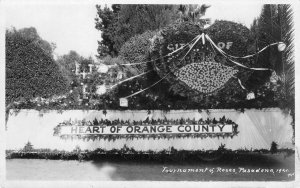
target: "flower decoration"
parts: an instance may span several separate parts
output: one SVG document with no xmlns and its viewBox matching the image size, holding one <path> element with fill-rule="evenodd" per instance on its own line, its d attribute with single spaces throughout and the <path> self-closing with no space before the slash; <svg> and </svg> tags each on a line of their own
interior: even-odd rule
<svg viewBox="0 0 300 188">
<path fill-rule="evenodd" d="M 187 84 L 190 87 L 202 93 L 210 93 L 216 90 L 221 88 L 224 84 L 238 72 L 239 71 L 231 67 L 215 62 L 200 62 L 198 63 L 193 63 L 185 66 L 175 72 L 175 74 L 178 78 L 180 80 Z"/>
<path fill-rule="evenodd" d="M 238 67 L 234 65 L 226 58 L 212 47 L 209 42 L 195 39 L 195 37 L 204 33 L 211 37 L 213 41 L 224 44 L 223 49 L 226 53 L 238 56 L 244 56 L 248 54 L 248 47 L 251 43 L 250 37 L 251 33 L 249 29 L 242 25 L 233 22 L 225 21 L 216 21 L 212 26 L 205 30 L 192 23 L 179 23 L 165 28 L 159 33 L 164 40 L 157 40 L 151 54 L 151 59 L 157 59 L 154 64 L 156 73 L 162 78 L 167 75 L 165 79 L 171 86 L 169 90 L 184 97 L 193 97 L 201 95 L 205 95 L 209 96 L 216 95 L 221 91 L 235 94 L 230 91 L 242 91 L 236 79 L 230 79 L 234 76 L 238 78 L 245 84 L 252 72 L 243 68 Z M 242 65 L 253 67 L 253 59 L 249 60 L 238 60 Z M 183 50 L 178 50 L 181 46 Z M 176 53 L 172 51 L 177 50 Z"/>
</svg>

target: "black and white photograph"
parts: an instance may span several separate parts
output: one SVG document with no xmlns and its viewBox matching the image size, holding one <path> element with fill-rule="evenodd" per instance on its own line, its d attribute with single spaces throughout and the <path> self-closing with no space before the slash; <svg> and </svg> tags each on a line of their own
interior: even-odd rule
<svg viewBox="0 0 300 188">
<path fill-rule="evenodd" d="M 299 154 L 297 143 L 296 67 L 296 19 L 299 2 L 259 1 L 223 1 L 133 2 L 119 1 L 29 1 L 0 1 L 1 49 L 1 121 L 1 187 L 155 187 L 295 187 L 300 186 L 297 177 Z"/>
</svg>

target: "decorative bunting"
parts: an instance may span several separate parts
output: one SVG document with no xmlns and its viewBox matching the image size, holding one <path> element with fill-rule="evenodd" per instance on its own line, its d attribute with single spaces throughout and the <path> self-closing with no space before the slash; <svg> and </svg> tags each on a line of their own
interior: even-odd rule
<svg viewBox="0 0 300 188">
<path fill-rule="evenodd" d="M 252 70 L 263 71 L 269 70 L 272 71 L 272 69 L 264 68 L 251 68 L 246 66 L 231 59 L 230 59 L 228 54 L 227 54 L 215 44 L 207 34 L 205 36 L 208 41 L 221 53 L 225 58 L 226 56 L 228 60 L 237 65 L 244 68 Z M 250 56 L 251 58 L 251 55 Z"/>
<path fill-rule="evenodd" d="M 145 72 L 132 77 L 128 78 L 117 83 L 111 86 L 110 89 L 111 89 L 117 86 L 118 85 L 119 85 L 125 82 L 133 79 L 144 75 L 152 71 L 152 70 Z"/>
<path fill-rule="evenodd" d="M 171 72 L 170 72 L 167 74 L 159 80 L 150 86 L 137 92 L 123 98 L 129 98 L 138 94 L 146 90 L 147 90 L 156 85 L 168 76 L 169 76 Z M 201 36 L 204 36 L 202 35 L 198 35 L 196 38 L 195 42 L 191 45 L 189 50 L 184 56 L 179 63 L 181 63 L 184 59 L 189 53 L 197 42 L 200 40 Z"/>
</svg>

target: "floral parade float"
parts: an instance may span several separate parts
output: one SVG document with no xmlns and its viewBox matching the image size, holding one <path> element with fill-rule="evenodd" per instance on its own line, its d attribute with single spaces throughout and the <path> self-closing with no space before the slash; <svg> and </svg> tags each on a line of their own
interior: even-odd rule
<svg viewBox="0 0 300 188">
<path fill-rule="evenodd" d="M 239 74 L 243 74 L 243 70 L 241 70 L 236 66 L 231 66 L 225 57 L 220 56 L 206 37 L 205 32 L 199 25 L 190 23 L 179 23 L 166 28 L 156 34 L 151 39 L 151 56 L 153 60 L 147 62 L 128 64 L 131 65 L 151 63 L 154 68 L 153 70 L 147 70 L 143 73 L 124 80 L 126 81 L 148 73 L 150 71 L 156 71 L 161 77 L 161 79 L 165 79 L 174 85 L 179 85 L 185 92 L 194 95 L 201 93 L 206 94 L 211 94 L 225 88 L 225 85 L 230 88 L 230 83 L 238 80 L 241 85 Z M 163 121 L 159 120 L 155 121 L 151 120 L 137 122 L 113 120 L 111 122 L 94 119 L 94 125 L 85 123 L 78 125 L 72 124 L 70 120 L 69 123 L 60 123 L 55 129 L 55 135 L 65 138 L 71 137 L 74 138 L 107 138 L 113 140 L 119 138 L 153 138 L 196 137 L 204 138 L 209 137 L 233 137 L 238 133 L 236 124 L 230 120 L 226 120 L 226 122 L 232 122 L 230 132 L 222 132 L 222 129 L 217 133 L 209 131 L 203 132 L 193 130 L 192 132 L 186 131 L 173 130 L 168 132 L 161 131 L 160 134 L 149 133 L 147 127 L 153 125 L 157 126 L 170 125 L 170 129 L 174 126 L 178 128 L 186 123 L 188 126 L 193 125 L 203 126 L 205 122 L 210 127 L 217 127 L 221 124 L 219 121 L 207 119 L 206 121 L 201 120 L 197 121 L 185 120 L 167 120 Z M 246 53 L 247 44 L 245 44 L 247 36 L 243 36 L 239 34 L 249 30 L 244 27 L 234 23 L 229 22 L 224 25 L 230 25 L 239 26 L 238 31 L 242 30 L 231 38 L 226 29 L 222 33 L 216 32 L 213 24 L 211 31 L 214 35 L 219 36 L 218 40 L 226 41 L 219 43 L 219 45 L 232 51 L 239 49 L 240 55 Z M 72 130 L 65 130 L 70 125 L 82 127 L 90 125 L 90 128 L 82 130 L 81 134 L 75 131 L 72 135 Z M 147 88 L 120 99 L 120 105 L 128 106 L 127 99 L 142 92 L 147 90 Z M 96 134 L 91 132 L 95 127 L 98 120 L 102 124 L 99 128 L 103 132 Z M 131 123 L 135 125 L 134 130 L 138 129 L 146 130 L 146 132 L 129 132 L 127 129 L 131 127 Z M 106 132 L 102 129 L 107 126 L 118 127 Z M 224 127 L 226 117 L 223 117 L 222 122 Z M 120 130 L 125 126 L 127 131 Z M 115 132 L 111 130 L 118 130 L 120 133 Z M 217 24 L 225 24 L 222 22 L 217 22 Z M 125 83 L 122 80 L 119 84 Z"/>
<path fill-rule="evenodd" d="M 261 65 L 257 59 L 276 45 L 280 45 L 282 50 L 285 45 L 281 42 L 275 42 L 260 50 L 252 48 L 255 42 L 249 29 L 240 24 L 227 21 L 217 21 L 206 29 L 194 23 L 177 23 L 152 34 L 143 34 L 139 37 L 135 37 L 124 44 L 124 50 L 120 52 L 126 63 L 113 65 L 123 68 L 131 67 L 138 70 L 135 76 L 131 74 L 111 85 L 107 85 L 102 88 L 107 93 L 100 95 L 92 93 L 93 97 L 88 100 L 76 101 L 73 91 L 61 98 L 54 98 L 50 100 L 41 98 L 25 103 L 16 103 L 16 109 L 35 109 L 40 110 L 49 109 L 64 110 L 77 109 L 110 110 L 153 110 L 208 109 L 237 109 L 278 107 L 283 100 L 279 90 L 283 79 L 272 70 L 272 66 Z M 164 100 L 159 94 L 163 93 L 181 96 L 190 100 Z M 263 83 L 250 83 L 261 79 L 256 74 L 263 74 L 268 79 L 259 81 Z M 120 106 L 119 100 L 124 102 L 125 106 Z M 252 101 L 245 100 L 247 94 Z M 257 84 L 256 88 L 247 86 Z M 134 50 L 135 42 L 144 44 L 137 44 Z M 153 90 L 160 90 L 156 94 Z M 84 83 L 92 81 L 87 79 Z M 264 97 L 269 94 L 272 97 Z M 164 86 L 159 87 L 160 83 Z"/>
<path fill-rule="evenodd" d="M 206 29 L 194 23 L 178 23 L 167 27 L 163 29 L 149 39 L 149 60 L 142 62 L 136 62 L 120 65 L 123 66 L 138 66 L 140 73 L 134 76 L 121 81 L 113 86 L 121 85 L 126 82 L 148 74 L 150 72 L 156 72 L 160 79 L 147 87 L 120 99 L 120 106 L 127 108 L 130 98 L 148 90 L 164 80 L 173 85 L 170 89 L 182 96 L 194 97 L 200 95 L 209 96 L 218 94 L 220 92 L 230 93 L 230 91 L 246 91 L 247 89 L 244 84 L 254 71 L 259 71 L 272 72 L 272 76 L 277 74 L 272 69 L 260 66 L 254 58 L 269 47 L 280 44 L 279 42 L 273 43 L 259 51 L 253 52 L 249 51 L 249 46 L 253 43 L 249 29 L 240 24 L 226 21 L 218 21 Z M 54 135 L 59 137 L 65 140 L 70 139 L 93 140 L 103 140 L 114 141 L 120 139 L 132 140 L 137 139 L 143 140 L 148 139 L 164 139 L 199 138 L 204 139 L 213 138 L 231 139 L 239 134 L 238 124 L 227 118 L 226 115 L 216 121 L 216 118 L 198 119 L 155 119 L 149 118 L 137 121 L 128 119 L 108 119 L 104 120 L 96 117 L 94 120 L 70 120 L 59 123 L 54 129 Z M 206 153 L 201 156 L 206 160 L 214 159 L 217 157 Z"/>
<path fill-rule="evenodd" d="M 39 114 L 39 123 L 48 128 L 47 133 L 54 128 L 52 138 L 47 138 L 63 148 L 73 146 L 78 142 L 85 146 L 81 149 L 89 149 L 91 143 L 99 148 L 104 148 L 105 153 L 112 153 L 111 145 L 118 143 L 122 144 L 121 149 L 116 152 L 122 155 L 130 153 L 127 146 L 131 147 L 130 152 L 139 154 L 146 152 L 174 151 L 179 148 L 178 143 L 186 146 L 182 147 L 190 152 L 197 151 L 224 150 L 224 143 L 229 149 L 236 150 L 243 148 L 267 149 L 273 140 L 283 144 L 289 139 L 276 134 L 268 139 L 265 134 L 276 124 L 276 130 L 285 130 L 290 119 L 284 123 L 280 120 L 275 122 L 272 118 L 283 118 L 282 116 L 274 117 L 274 114 L 281 115 L 278 110 L 257 110 L 260 106 L 253 110 L 238 111 L 232 106 L 226 107 L 221 103 L 228 100 L 238 103 L 232 93 L 239 93 L 246 102 L 246 94 L 250 92 L 247 88 L 247 82 L 255 71 L 262 71 L 272 75 L 272 79 L 278 80 L 276 73 L 268 67 L 257 64 L 256 57 L 266 49 L 279 44 L 279 42 L 274 43 L 260 50 L 248 50 L 253 43 L 250 31 L 244 25 L 226 21 L 217 21 L 206 29 L 195 23 L 181 22 L 166 27 L 154 34 L 147 34 L 148 51 L 142 51 L 146 58 L 135 55 L 141 59 L 118 65 L 124 67 L 128 66 L 137 68 L 139 72 L 131 77 L 125 78 L 107 89 L 106 97 L 112 96 L 113 91 L 128 85 L 116 100 L 106 101 L 101 99 L 105 106 L 95 110 L 92 105 L 88 104 L 77 106 L 72 102 L 67 102 L 63 107 L 60 115 L 55 115 L 47 120 L 47 112 Z M 151 108 L 146 105 L 141 109 L 133 102 L 137 98 L 149 95 L 155 99 L 149 103 L 154 105 L 159 97 L 150 91 L 161 82 L 166 82 L 172 87 L 166 88 L 160 92 L 171 91 L 183 97 L 188 98 L 190 102 L 196 104 L 194 108 L 185 108 L 184 104 L 177 105 L 175 110 L 173 105 L 165 104 L 169 111 L 159 108 L 160 104 Z M 44 101 L 31 101 L 32 106 L 37 102 L 39 109 L 46 109 L 45 105 L 61 104 L 61 101 L 68 101 L 68 96 Z M 202 98 L 210 99 L 218 95 L 223 98 L 215 98 L 216 102 L 222 104 L 215 108 L 211 106 L 201 106 L 202 101 L 195 103 L 196 98 Z M 153 82 L 135 87 L 135 80 L 153 74 L 157 75 Z M 214 159 L 220 155 L 219 151 L 216 155 L 205 152 L 199 152 L 205 160 Z M 34 140 L 35 136 L 30 139 L 34 146 L 40 147 L 38 142 Z M 269 121 L 266 125 L 261 123 L 265 118 Z M 256 97 L 253 95 L 249 96 L 249 101 Z M 287 130 L 287 138 L 292 131 Z M 115 103 L 118 108 L 112 108 Z M 132 49 L 128 47 L 128 53 Z M 129 87 L 132 91 L 126 91 Z M 44 131 L 44 127 L 38 129 Z M 131 41 L 131 46 L 135 43 Z M 48 146 L 46 142 L 43 146 Z M 122 148 L 126 144 L 126 149 Z"/>
</svg>

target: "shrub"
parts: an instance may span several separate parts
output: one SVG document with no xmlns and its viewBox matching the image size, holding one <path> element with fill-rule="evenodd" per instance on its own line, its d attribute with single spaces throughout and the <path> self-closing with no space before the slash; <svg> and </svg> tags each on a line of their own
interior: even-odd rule
<svg viewBox="0 0 300 188">
<path fill-rule="evenodd" d="M 42 97 L 46 98 L 56 94 L 61 94 L 68 91 L 68 87 L 66 79 L 62 75 L 59 67 L 55 62 L 49 50 L 45 50 L 45 45 L 49 47 L 49 43 L 40 39 L 35 30 L 30 30 L 31 34 L 25 34 L 21 32 L 24 30 L 7 30 L 6 33 L 6 102 L 10 103 L 22 100 L 29 100 L 36 97 Z M 31 37 L 35 34 L 35 38 Z M 41 40 L 43 45 L 40 44 Z"/>
<path fill-rule="evenodd" d="M 147 61 L 150 51 L 151 44 L 152 44 L 150 39 L 154 37 L 154 35 L 158 32 L 154 31 L 148 31 L 144 33 L 143 34 L 137 35 L 131 38 L 121 47 L 119 55 L 120 57 L 121 58 L 131 63 L 137 63 Z M 144 72 L 146 68 L 146 64 L 141 64 L 143 65 L 136 65 L 136 67 L 139 71 L 140 72 Z"/>
</svg>

